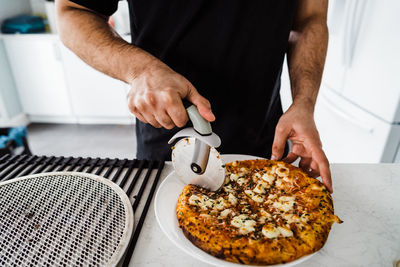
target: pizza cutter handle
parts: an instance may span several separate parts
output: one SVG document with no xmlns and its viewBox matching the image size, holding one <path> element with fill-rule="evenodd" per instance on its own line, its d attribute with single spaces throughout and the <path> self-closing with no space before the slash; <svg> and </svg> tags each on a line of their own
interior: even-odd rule
<svg viewBox="0 0 400 267">
<path fill-rule="evenodd" d="M 200 114 L 196 106 L 186 100 L 182 100 L 185 107 L 190 120 L 191 120 L 194 129 L 200 134 L 204 136 L 212 134 L 212 130 L 210 122 L 204 119 Z"/>
</svg>

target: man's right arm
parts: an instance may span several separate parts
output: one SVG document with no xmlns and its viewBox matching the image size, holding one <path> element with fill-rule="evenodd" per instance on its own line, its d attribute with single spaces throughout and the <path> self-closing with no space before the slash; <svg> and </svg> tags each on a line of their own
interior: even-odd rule
<svg viewBox="0 0 400 267">
<path fill-rule="evenodd" d="M 194 87 L 186 78 L 175 72 L 165 64 L 147 52 L 123 40 L 108 23 L 108 17 L 67 0 L 57 0 L 56 4 L 60 36 L 63 43 L 83 60 L 96 69 L 110 76 L 123 81 L 131 85 L 131 89 L 128 96 L 128 105 L 130 110 L 138 119 L 155 127 L 163 127 L 169 129 L 175 126 L 181 127 L 185 125 L 188 119 L 181 99 L 185 98 L 197 106 L 201 115 L 212 122 L 215 118 L 211 111 L 211 107 L 209 101 L 200 95 Z"/>
</svg>

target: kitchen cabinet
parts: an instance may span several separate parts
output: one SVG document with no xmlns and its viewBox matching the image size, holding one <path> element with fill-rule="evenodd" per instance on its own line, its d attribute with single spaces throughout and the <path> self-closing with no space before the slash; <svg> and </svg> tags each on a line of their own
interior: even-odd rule
<svg viewBox="0 0 400 267">
<path fill-rule="evenodd" d="M 114 123 L 129 124 L 133 122 L 133 118 L 128 111 L 127 100 L 126 96 L 128 91 L 128 86 L 124 83 L 118 80 L 112 78 L 92 68 L 84 62 L 66 47 L 62 46 L 61 51 L 61 55 L 64 67 L 65 75 L 70 95 L 72 107 L 79 123 Z"/>
<path fill-rule="evenodd" d="M 331 90 L 322 90 L 319 95 L 315 110 L 315 121 L 320 135 L 324 150 L 330 162 L 341 163 L 365 163 L 388 162 L 394 162 L 394 156 L 399 145 L 398 136 L 400 136 L 400 125 L 394 126 L 388 124 L 369 113 L 355 106 L 349 101 L 343 98 L 335 92 Z"/>
<path fill-rule="evenodd" d="M 3 35 L 3 39 L 8 58 L 12 71 L 16 86 L 24 112 L 26 113 L 31 121 L 56 122 L 76 122 L 70 105 L 68 92 L 64 76 L 63 65 L 61 61 L 60 46 L 60 42 L 57 36 L 51 35 Z"/>
<path fill-rule="evenodd" d="M 90 67 L 62 44 L 57 35 L 53 34 L 27 34 L 23 35 L 0 35 L 0 39 L 4 41 L 5 49 L 23 110 L 31 122 L 68 123 L 97 124 L 134 124 L 134 116 L 128 111 L 127 98 L 128 86 L 124 83 L 108 76 Z M 130 36 L 123 36 L 128 42 Z"/>
</svg>

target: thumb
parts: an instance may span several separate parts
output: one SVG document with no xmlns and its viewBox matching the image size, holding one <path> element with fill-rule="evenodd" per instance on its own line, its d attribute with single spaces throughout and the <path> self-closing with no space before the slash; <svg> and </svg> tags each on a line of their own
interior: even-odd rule
<svg viewBox="0 0 400 267">
<path fill-rule="evenodd" d="M 271 159 L 274 160 L 280 160 L 283 155 L 286 143 L 287 138 L 289 134 L 289 131 L 283 126 L 279 124 L 279 121 L 276 127 L 274 139 L 272 147 L 272 152 Z"/>
<path fill-rule="evenodd" d="M 215 115 L 212 113 L 211 106 L 210 102 L 205 98 L 199 94 L 197 90 L 192 86 L 189 86 L 189 91 L 186 97 L 187 101 L 188 100 L 196 106 L 201 116 L 207 120 L 211 122 L 215 120 Z"/>
</svg>

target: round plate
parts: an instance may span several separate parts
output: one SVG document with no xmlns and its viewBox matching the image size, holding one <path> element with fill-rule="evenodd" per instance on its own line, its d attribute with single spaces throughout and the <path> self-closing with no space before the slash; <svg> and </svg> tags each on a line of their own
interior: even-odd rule
<svg viewBox="0 0 400 267">
<path fill-rule="evenodd" d="M 178 224 L 178 221 L 176 217 L 176 204 L 179 196 L 185 185 L 178 177 L 175 172 L 171 172 L 161 184 L 157 192 L 155 199 L 155 213 L 157 221 L 165 235 L 179 248 L 188 254 L 199 260 L 212 265 L 219 266 L 243 266 L 243 264 L 234 263 L 219 259 L 205 252 L 191 243 L 184 235 Z M 244 160 L 260 158 L 246 155 L 236 155 L 231 154 L 227 155 L 222 155 L 222 159 L 225 164 L 236 160 Z M 307 260 L 315 254 L 315 253 L 300 258 L 294 261 L 285 264 L 269 265 L 274 267 L 281 266 L 287 267 L 296 265 Z"/>
</svg>

